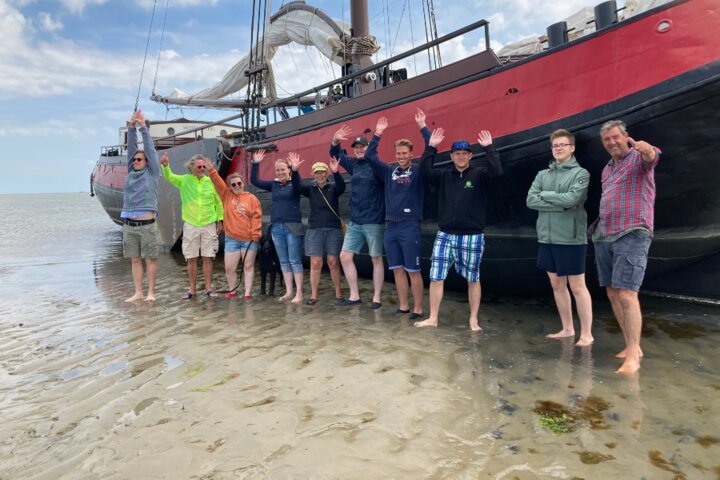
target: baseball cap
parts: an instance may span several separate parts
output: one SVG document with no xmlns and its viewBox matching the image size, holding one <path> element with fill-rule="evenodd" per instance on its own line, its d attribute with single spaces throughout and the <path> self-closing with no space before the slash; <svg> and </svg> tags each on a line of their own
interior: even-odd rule
<svg viewBox="0 0 720 480">
<path fill-rule="evenodd" d="M 320 172 L 323 171 L 327 172 L 328 171 L 328 167 L 325 163 L 321 162 L 317 162 L 313 164 L 311 169 L 312 173 Z"/>
<path fill-rule="evenodd" d="M 351 146 L 351 147 L 355 147 L 357 145 L 355 144 L 360 144 L 366 146 L 370 145 L 369 144 L 368 140 L 364 137 L 357 137 L 353 142 Z"/>
<path fill-rule="evenodd" d="M 453 141 L 451 148 L 451 152 L 453 152 L 463 150 L 470 152 L 471 152 L 471 150 L 469 142 L 465 140 L 458 140 L 454 142 Z"/>
</svg>

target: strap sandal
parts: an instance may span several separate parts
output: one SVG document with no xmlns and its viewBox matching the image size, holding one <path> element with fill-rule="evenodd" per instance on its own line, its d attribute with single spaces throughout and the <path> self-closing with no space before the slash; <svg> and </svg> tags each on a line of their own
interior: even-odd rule
<svg viewBox="0 0 720 480">
<path fill-rule="evenodd" d="M 207 297 L 212 298 L 217 298 L 218 296 L 218 294 L 213 290 L 209 290 L 205 293 Z"/>
<path fill-rule="evenodd" d="M 229 292 L 224 295 L 224 296 L 226 299 L 230 299 L 237 296 L 238 295 L 237 292 Z"/>
<path fill-rule="evenodd" d="M 306 301 L 307 306 L 308 305 L 315 305 L 317 303 L 317 299 L 315 298 L 311 298 Z"/>
<path fill-rule="evenodd" d="M 190 292 L 186 292 L 181 298 L 181 299 L 186 300 L 190 300 L 196 295 Z"/>
</svg>

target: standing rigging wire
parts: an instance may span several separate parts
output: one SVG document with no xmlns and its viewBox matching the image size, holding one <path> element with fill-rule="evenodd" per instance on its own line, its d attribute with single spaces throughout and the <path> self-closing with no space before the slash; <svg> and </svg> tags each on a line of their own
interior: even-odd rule
<svg viewBox="0 0 720 480">
<path fill-rule="evenodd" d="M 157 0 L 154 0 L 151 18 L 146 45 L 145 54 L 143 60 L 138 88 L 134 110 L 135 113 L 138 108 L 139 102 L 139 98 L 143 80 L 145 64 L 147 59 L 149 46 L 154 18 Z"/>
<path fill-rule="evenodd" d="M 423 11 L 423 22 L 425 33 L 425 41 L 428 42 L 430 41 L 429 29 L 428 25 L 429 19 L 426 10 L 426 6 L 427 0 L 421 0 L 422 7 Z M 429 70 L 433 70 L 433 61 L 432 54 L 430 49 L 427 50 L 428 60 L 428 64 Z"/>
<path fill-rule="evenodd" d="M 414 38 L 414 33 L 412 19 L 412 9 L 410 5 L 410 0 L 407 0 L 408 7 L 409 22 L 411 38 L 411 44 L 413 48 L 415 47 Z M 416 57 L 417 56 L 413 55 L 413 60 L 415 72 L 415 76 L 417 76 L 417 62 Z"/>
<path fill-rule="evenodd" d="M 154 96 L 156 92 L 155 91 L 158 75 L 159 70 L 159 66 L 161 55 L 164 38 L 164 34 L 166 25 L 167 16 L 169 4 L 169 0 L 166 0 L 166 4 L 161 34 L 160 43 L 158 50 L 158 55 L 156 64 L 156 68 L 155 75 L 152 88 L 152 95 Z"/>
<path fill-rule="evenodd" d="M 403 2 L 403 8 L 401 12 L 400 17 L 398 24 L 398 28 L 395 35 L 395 39 L 394 40 L 391 48 L 390 55 L 392 57 L 399 33 L 402 21 L 402 19 L 404 16 L 405 10 L 407 6 L 407 2 Z"/>
<path fill-rule="evenodd" d="M 434 4 L 433 0 L 427 0 L 428 4 L 428 8 L 430 15 L 430 23 L 432 35 L 432 39 L 437 41 L 438 37 Z M 442 67 L 442 61 L 441 57 L 440 46 L 436 45 L 434 49 L 436 53 L 436 67 Z"/>
</svg>

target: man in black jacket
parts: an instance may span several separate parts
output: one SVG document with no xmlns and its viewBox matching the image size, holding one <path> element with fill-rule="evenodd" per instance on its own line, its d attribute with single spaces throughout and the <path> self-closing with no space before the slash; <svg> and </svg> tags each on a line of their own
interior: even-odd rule
<svg viewBox="0 0 720 480">
<path fill-rule="evenodd" d="M 454 264 L 457 272 L 467 280 L 470 309 L 469 325 L 472 331 L 479 331 L 478 316 L 481 295 L 480 278 L 480 263 L 484 248 L 484 239 L 483 234 L 487 201 L 484 180 L 503 174 L 499 157 L 492 144 L 492 138 L 489 131 L 483 129 L 478 136 L 478 141 L 483 148 L 489 163 L 488 167 L 471 166 L 472 153 L 469 142 L 462 140 L 455 141 L 451 148 L 451 157 L 455 168 L 447 169 L 433 169 L 433 164 L 437 151 L 437 147 L 444 138 L 444 129 L 438 128 L 433 131 L 421 161 L 421 175 L 438 188 L 438 223 L 439 229 L 434 243 L 431 261 L 430 282 L 430 314 L 427 319 L 415 323 L 415 327 L 437 327 L 439 310 L 443 295 L 444 282 L 450 267 Z"/>
</svg>

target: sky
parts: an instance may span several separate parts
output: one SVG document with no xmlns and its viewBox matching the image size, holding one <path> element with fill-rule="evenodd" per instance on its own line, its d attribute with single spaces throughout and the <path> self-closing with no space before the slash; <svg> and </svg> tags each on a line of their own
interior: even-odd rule
<svg viewBox="0 0 720 480">
<path fill-rule="evenodd" d="M 182 117 L 201 120 L 217 120 L 233 113 L 193 109 L 169 109 L 148 99 L 152 92 L 167 95 L 176 87 L 190 94 L 215 84 L 249 49 L 251 0 L 168 0 L 157 0 L 153 29 L 149 30 L 155 0 L 0 0 L 0 165 L 19 167 L 0 177 L 0 194 L 89 191 L 89 178 L 102 146 L 118 144 L 119 129 L 131 115 L 139 92 L 139 106 L 149 120 Z M 547 26 L 599 0 L 434 0 L 437 29 L 440 37 L 482 18 L 490 21 L 491 46 L 496 49 L 507 43 L 543 33 Z M 370 29 L 382 48 L 375 58 L 379 61 L 425 42 L 422 0 L 369 0 Z M 280 96 L 297 93 L 341 75 L 339 70 L 303 46 L 282 47 L 273 61 Z M 480 32 L 460 37 L 442 48 L 442 59 L 446 64 L 480 51 L 485 39 Z M 334 17 L 349 22 L 349 0 L 320 0 L 310 3 Z M 409 75 L 427 70 L 427 61 L 420 56 L 408 67 Z M 271 1 L 273 14 L 282 5 Z M 145 67 L 142 84 L 140 78 L 144 59 Z"/>
</svg>

